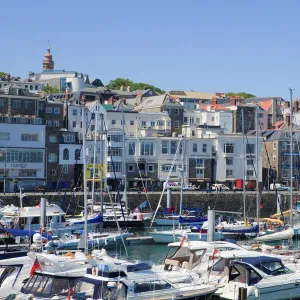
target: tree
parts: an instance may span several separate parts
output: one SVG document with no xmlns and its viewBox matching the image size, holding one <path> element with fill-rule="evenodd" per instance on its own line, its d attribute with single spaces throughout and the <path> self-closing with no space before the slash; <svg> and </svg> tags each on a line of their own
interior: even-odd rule
<svg viewBox="0 0 300 300">
<path fill-rule="evenodd" d="M 113 80 L 110 80 L 107 86 L 110 89 L 114 89 L 118 90 L 123 86 L 124 90 L 125 89 L 128 87 L 130 87 L 132 91 L 134 90 L 138 90 L 151 89 L 155 91 L 160 94 L 162 94 L 166 92 L 152 85 L 145 83 L 137 83 L 130 80 L 126 78 L 117 78 Z"/>
<path fill-rule="evenodd" d="M 230 92 L 229 92 L 225 95 L 228 97 L 236 96 L 243 97 L 245 99 L 249 98 L 256 97 L 255 95 L 249 93 L 241 92 L 236 93 Z"/>
<path fill-rule="evenodd" d="M 2 77 L 6 77 L 7 73 L 3 72 L 0 72 L 0 79 Z"/>
<path fill-rule="evenodd" d="M 61 93 L 60 92 L 60 90 L 58 88 L 51 86 L 44 86 L 42 90 L 44 92 L 47 94 Z"/>
</svg>

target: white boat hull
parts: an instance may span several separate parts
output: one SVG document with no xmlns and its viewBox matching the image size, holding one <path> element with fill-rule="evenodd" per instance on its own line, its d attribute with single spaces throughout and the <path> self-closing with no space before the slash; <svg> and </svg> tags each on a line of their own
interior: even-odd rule
<svg viewBox="0 0 300 300">
<path fill-rule="evenodd" d="M 280 232 L 276 232 L 274 233 L 268 234 L 255 238 L 256 241 L 263 242 L 276 241 L 289 239 L 293 237 L 294 235 L 294 230 L 291 228 L 288 229 Z"/>
<path fill-rule="evenodd" d="M 150 233 L 155 243 L 162 243 L 164 244 L 181 241 L 179 240 L 183 237 L 183 232 L 169 231 L 160 231 L 162 232 L 156 231 L 158 232 L 154 232 Z M 191 241 L 207 241 L 207 233 L 187 233 L 187 239 Z M 222 233 L 216 232 L 214 234 L 214 239 L 215 241 L 224 239 L 224 235 Z"/>
</svg>

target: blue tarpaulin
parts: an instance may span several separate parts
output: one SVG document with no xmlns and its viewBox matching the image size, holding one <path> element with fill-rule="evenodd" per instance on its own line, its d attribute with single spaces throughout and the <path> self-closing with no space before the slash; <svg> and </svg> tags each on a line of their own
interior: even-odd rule
<svg viewBox="0 0 300 300">
<path fill-rule="evenodd" d="M 18 236 L 23 237 L 28 236 L 26 237 L 31 237 L 35 234 L 38 233 L 40 233 L 32 230 L 13 229 L 6 229 L 6 231 L 14 236 Z M 48 240 L 52 239 L 52 236 L 50 234 L 42 233 L 42 237 L 49 239 Z"/>
</svg>

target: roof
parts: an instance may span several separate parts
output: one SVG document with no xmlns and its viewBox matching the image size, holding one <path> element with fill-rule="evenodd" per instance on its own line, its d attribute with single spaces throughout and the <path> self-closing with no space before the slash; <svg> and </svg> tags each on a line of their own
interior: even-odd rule
<svg viewBox="0 0 300 300">
<path fill-rule="evenodd" d="M 268 112 L 272 106 L 272 101 L 270 98 L 269 100 L 265 100 L 259 103 L 259 104 L 264 110 Z"/>
<path fill-rule="evenodd" d="M 167 105 L 169 104 L 177 106 L 183 108 L 183 106 L 172 97 L 167 94 L 163 94 L 161 95 L 149 97 L 141 102 L 141 103 L 134 108 L 134 110 L 141 110 L 149 108 L 162 107 L 163 105 Z"/>
<path fill-rule="evenodd" d="M 184 98 L 201 99 L 208 99 L 212 100 L 211 99 L 216 96 L 215 95 L 214 93 L 203 92 L 185 91 L 170 91 L 169 94 L 174 97 L 177 98 Z"/>
<path fill-rule="evenodd" d="M 276 129 L 283 129 L 284 128 L 286 124 L 285 125 L 285 121 L 281 120 L 283 121 L 278 121 L 273 124 L 273 127 Z"/>
<path fill-rule="evenodd" d="M 230 109 L 222 105 L 218 104 L 210 104 L 208 105 L 202 105 L 201 104 L 200 109 L 207 110 L 208 112 L 209 108 L 209 106 L 212 111 L 215 110 L 213 111 L 220 110 L 224 110 L 228 111 Z"/>
</svg>

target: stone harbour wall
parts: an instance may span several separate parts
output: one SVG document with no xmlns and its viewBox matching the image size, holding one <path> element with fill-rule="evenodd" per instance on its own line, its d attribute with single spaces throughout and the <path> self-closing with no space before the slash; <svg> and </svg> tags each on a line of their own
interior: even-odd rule
<svg viewBox="0 0 300 300">
<path fill-rule="evenodd" d="M 239 192 L 210 193 L 196 192 L 184 192 L 184 206 L 191 208 L 202 208 L 205 213 L 209 207 L 216 210 L 223 211 L 243 212 L 243 195 Z M 74 196 L 61 194 L 27 195 L 23 200 L 23 206 L 34 206 L 39 204 L 40 198 L 44 197 L 51 203 L 56 203 L 69 213 L 75 212 L 79 212 L 83 210 L 83 197 L 82 193 L 79 193 Z M 130 209 L 132 210 L 144 201 L 148 199 L 153 210 L 155 210 L 161 196 L 161 193 L 147 193 L 147 197 L 145 193 L 130 192 L 128 195 L 128 204 Z M 263 193 L 261 196 L 261 206 L 260 211 L 261 217 L 268 217 L 277 211 L 276 193 Z M 246 206 L 247 216 L 252 217 L 256 216 L 256 196 L 255 192 L 248 192 L 246 195 Z M 20 207 L 20 201 L 18 195 L 10 195 L 0 196 L 5 205 L 12 204 Z M 281 195 L 282 203 L 282 209 L 286 211 L 289 207 L 289 202 L 290 196 L 287 192 Z M 172 206 L 179 208 L 180 192 L 172 192 Z M 165 208 L 167 201 L 167 194 L 165 193 L 162 198 L 161 207 Z M 299 194 L 298 193 L 293 196 L 295 203 L 300 200 Z M 105 195 L 104 200 L 105 203 L 109 203 L 109 199 L 108 195 Z M 116 193 L 111 193 L 114 202 L 116 198 Z M 99 201 L 99 194 L 97 194 L 96 201 Z M 90 200 L 91 196 L 88 197 Z"/>
</svg>

